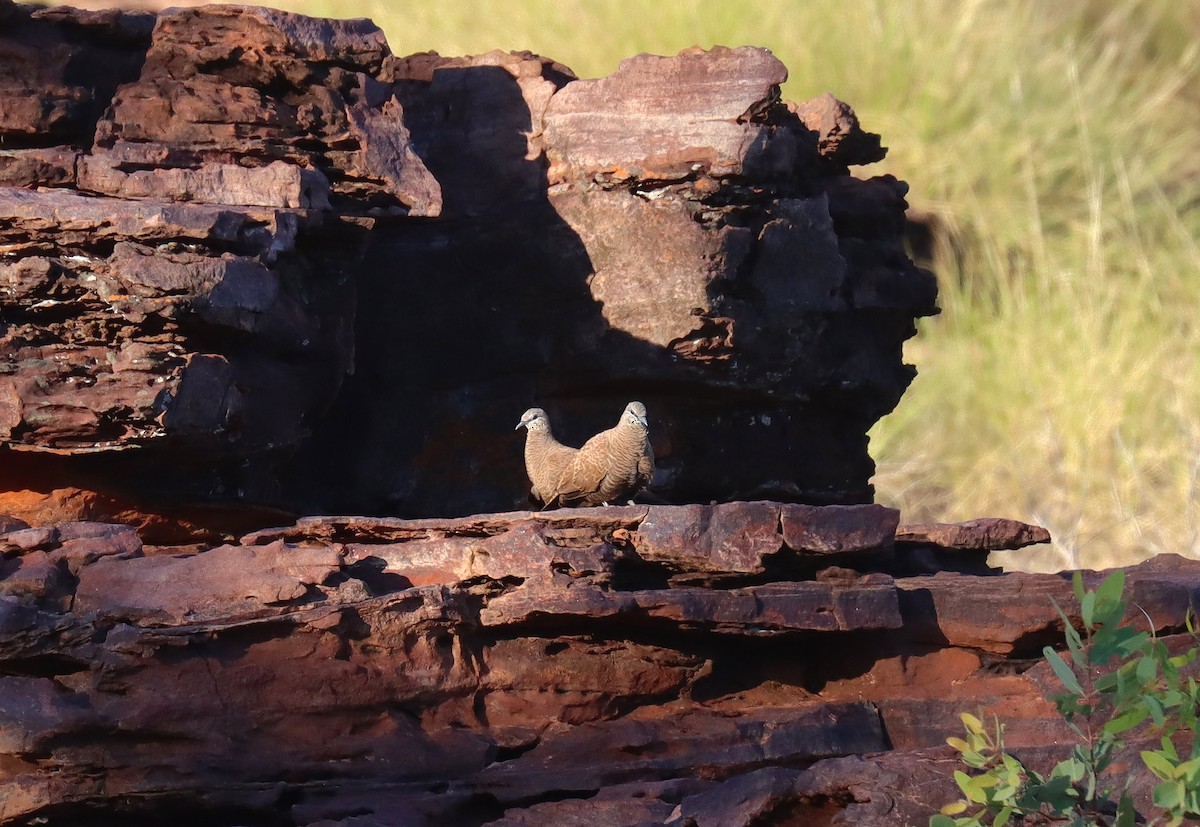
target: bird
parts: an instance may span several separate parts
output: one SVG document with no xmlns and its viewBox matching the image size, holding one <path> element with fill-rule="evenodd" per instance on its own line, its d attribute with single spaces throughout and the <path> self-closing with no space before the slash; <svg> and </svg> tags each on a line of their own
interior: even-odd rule
<svg viewBox="0 0 1200 827">
<path fill-rule="evenodd" d="M 560 443 L 554 438 L 547 413 L 541 408 L 533 407 L 524 412 L 515 430 L 525 427 L 527 432 L 524 454 L 526 471 L 532 486 L 531 494 L 544 508 L 554 505 L 558 499 L 558 484 L 564 470 L 579 450 Z"/>
<path fill-rule="evenodd" d="M 634 496 L 648 484 L 654 472 L 653 452 L 649 441 L 646 408 L 641 402 L 634 401 L 627 404 L 616 426 L 593 436 L 578 451 L 566 466 L 556 486 L 556 496 L 563 505 L 599 505 L 628 499 Z"/>
</svg>

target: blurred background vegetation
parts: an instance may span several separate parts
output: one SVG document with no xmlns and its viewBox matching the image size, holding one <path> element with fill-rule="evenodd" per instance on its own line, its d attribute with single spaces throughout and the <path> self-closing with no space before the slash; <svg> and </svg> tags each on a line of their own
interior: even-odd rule
<svg viewBox="0 0 1200 827">
<path fill-rule="evenodd" d="M 1056 539 L 1052 549 L 999 556 L 1003 566 L 1044 569 L 1129 563 L 1162 551 L 1200 556 L 1200 69 L 1200 9 L 1194 0 L 903 0 L 606 0 L 485 0 L 398 4 L 383 0 L 282 0 L 268 4 L 319 16 L 370 17 L 384 29 L 395 54 L 432 50 L 448 55 L 523 48 L 557 59 L 584 77 L 609 74 L 622 58 L 644 51 L 669 55 L 692 45 L 766 45 L 790 68 L 784 96 L 801 101 L 827 90 L 853 106 L 866 129 L 881 133 L 891 150 L 886 161 L 854 172 L 861 177 L 890 173 L 909 182 L 912 211 L 934 226 L 943 315 L 922 322 L 905 355 L 921 372 L 900 404 L 871 434 L 879 501 L 901 508 L 905 522 L 1009 516 L 1046 525 Z"/>
</svg>

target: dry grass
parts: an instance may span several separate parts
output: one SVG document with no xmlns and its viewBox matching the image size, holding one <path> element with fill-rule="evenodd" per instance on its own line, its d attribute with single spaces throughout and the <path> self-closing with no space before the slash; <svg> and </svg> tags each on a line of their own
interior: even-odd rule
<svg viewBox="0 0 1200 827">
<path fill-rule="evenodd" d="M 800 100 L 828 90 L 854 105 L 867 128 L 882 133 L 893 151 L 885 162 L 858 174 L 892 173 L 911 182 L 913 206 L 938 216 L 949 230 L 938 259 L 944 315 L 924 322 L 907 355 L 922 372 L 898 408 L 872 431 L 880 501 L 900 506 L 911 521 L 1006 515 L 1045 524 L 1056 538 L 1049 552 L 1008 554 L 1004 562 L 1029 569 L 1112 565 L 1167 551 L 1200 556 L 1200 158 L 1200 21 L 1189 4 L 1163 0 L 1090 0 L 1052 5 L 1041 0 L 849 0 L 676 0 L 672 2 L 500 0 L 395 5 L 381 0 L 299 0 L 275 4 L 313 15 L 370 17 L 383 27 L 396 54 L 434 49 L 448 55 L 524 48 L 556 58 L 583 76 L 606 75 L 624 57 L 643 51 L 669 54 L 692 45 L 764 45 L 791 68 L 785 95 Z"/>
<path fill-rule="evenodd" d="M 1050 551 L 1002 556 L 1006 564 L 1035 568 L 1115 565 L 1167 551 L 1198 555 L 1197 471 L 1200 466 L 1200 332 L 1195 321 L 1200 298 L 1200 159 L 1195 150 L 1200 121 L 1191 93 L 1199 67 L 1195 45 L 1173 37 L 1183 29 L 1167 3 L 1126 1 L 1092 17 L 1032 4 L 963 6 L 962 17 L 980 13 L 953 48 L 921 63 L 970 67 L 953 88 L 937 93 L 937 138 L 915 145 L 927 157 L 908 160 L 895 153 L 889 165 L 914 183 L 914 202 L 938 212 L 956 231 L 939 264 L 945 316 L 927 323 L 908 353 L 923 371 L 897 411 L 873 431 L 880 496 L 915 517 L 960 519 L 982 514 L 1005 514 L 1043 523 L 1056 540 Z"/>
</svg>

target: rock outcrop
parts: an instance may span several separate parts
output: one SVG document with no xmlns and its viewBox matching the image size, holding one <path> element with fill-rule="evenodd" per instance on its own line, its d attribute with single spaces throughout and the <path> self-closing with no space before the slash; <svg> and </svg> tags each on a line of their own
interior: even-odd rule
<svg viewBox="0 0 1200 827">
<path fill-rule="evenodd" d="M 815 507 L 773 502 L 741 502 L 712 506 L 633 506 L 418 520 L 316 516 L 212 548 L 148 546 L 128 527 L 90 522 L 35 529 L 7 519 L 0 541 L 0 824 L 189 823 L 275 825 L 742 825 L 772 823 L 917 824 L 956 795 L 951 773 L 959 764 L 943 738 L 960 733 L 959 711 L 1001 715 L 1008 723 L 1008 743 L 1036 762 L 1067 735 L 1044 693 L 1054 681 L 1040 656 L 1041 646 L 1061 641 L 1061 620 L 1051 600 L 1077 613 L 1069 580 L 1057 575 L 907 574 L 916 529 L 897 530 L 898 513 L 877 505 Z M 1200 594 L 1200 563 L 1164 556 L 1128 570 L 1137 621 L 1173 633 Z M 966 525 L 922 532 L 962 543 L 939 548 L 976 572 L 987 547 L 1020 545 L 1031 526 L 1000 540 L 994 525 Z"/>
<path fill-rule="evenodd" d="M 231 536 L 203 507 L 245 505 L 308 513 L 455 515 L 520 506 L 525 493 L 512 419 L 532 404 L 547 406 L 575 445 L 610 421 L 631 397 L 648 403 L 659 463 L 653 493 L 671 502 L 707 502 L 751 495 L 818 504 L 871 500 L 865 431 L 895 405 L 913 373 L 900 356 L 915 317 L 935 312 L 935 283 L 903 251 L 905 185 L 888 177 L 860 181 L 846 170 L 883 157 L 878 137 L 862 131 L 850 109 L 828 95 L 797 106 L 778 99 L 786 68 L 764 49 L 740 48 L 630 58 L 609 78 L 578 81 L 566 67 L 530 54 L 395 57 L 369 21 L 325 21 L 262 8 L 211 7 L 147 14 L 34 8 L 0 0 L 0 445 L 11 471 L 0 468 L 0 509 L 34 519 L 121 518 L 173 541 Z"/>
<path fill-rule="evenodd" d="M 905 255 L 904 183 L 848 173 L 883 156 L 881 143 L 832 95 L 794 105 L 778 95 L 787 70 L 765 49 L 742 48 L 631 57 L 610 77 L 583 81 L 555 61 L 525 53 L 393 56 L 374 25 L 229 6 L 131 14 L 0 3 L 0 824 L 457 825 L 915 824 L 956 795 L 946 735 L 957 734 L 959 711 L 1003 714 L 1010 744 L 1034 762 L 1050 760 L 1063 729 L 1044 693 L 1052 679 L 1038 657 L 1077 606 L 1063 576 L 998 574 L 987 554 L 1048 540 L 1044 530 L 1003 519 L 908 527 L 872 498 L 865 432 L 896 404 L 913 374 L 900 352 L 918 317 L 936 312 L 934 280 Z M 630 398 L 647 403 L 656 458 L 652 505 L 528 512 L 517 416 L 532 405 L 547 407 L 570 445 L 608 426 Z M 1160 557 L 1128 572 L 1139 621 L 1174 634 L 1200 591 L 1199 564 Z"/>
</svg>

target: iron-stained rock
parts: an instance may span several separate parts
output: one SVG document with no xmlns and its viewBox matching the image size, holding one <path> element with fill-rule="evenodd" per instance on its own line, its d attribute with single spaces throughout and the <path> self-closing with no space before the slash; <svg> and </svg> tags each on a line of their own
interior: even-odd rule
<svg viewBox="0 0 1200 827">
<path fill-rule="evenodd" d="M 0 824 L 54 815 L 78 806 L 155 818 L 190 813 L 287 813 L 297 825 L 371 817 L 387 821 L 397 805 L 435 824 L 471 817 L 512 824 L 571 823 L 582 811 L 556 803 L 585 797 L 616 818 L 638 814 L 748 825 L 767 814 L 832 815 L 883 825 L 895 811 L 919 820 L 953 797 L 952 761 L 939 742 L 956 731 L 958 711 L 1004 715 L 1012 745 L 1043 762 L 1065 734 L 1044 692 L 1053 689 L 1053 673 L 1028 661 L 1062 634 L 1051 597 L 1072 617 L 1078 613 L 1068 579 L 1055 575 L 893 577 L 845 567 L 890 565 L 867 548 L 892 514 L 872 508 L 805 511 L 805 526 L 846 532 L 840 549 L 866 548 L 862 555 L 815 556 L 814 580 L 778 580 L 805 573 L 768 564 L 783 548 L 785 503 L 762 502 L 699 507 L 648 506 L 480 515 L 459 519 L 311 518 L 220 546 L 144 547 L 127 527 L 85 522 L 0 534 L 0 676 Z M 1167 555 L 1128 570 L 1128 593 L 1139 608 L 1129 621 L 1174 631 L 1200 592 L 1200 564 Z M 264 772 L 322 796 L 282 796 L 255 783 Z M 689 586 L 654 578 L 655 565 L 702 575 Z M 627 796 L 644 797 L 645 808 L 616 806 Z M 720 588 L 727 577 L 766 581 Z"/>
<path fill-rule="evenodd" d="M 944 549 L 989 551 L 1018 549 L 1029 545 L 1051 542 L 1050 533 L 1042 527 L 1004 518 L 979 518 L 965 522 L 903 525 L 897 529 L 895 538 L 898 543 L 929 545 Z"/>
</svg>

